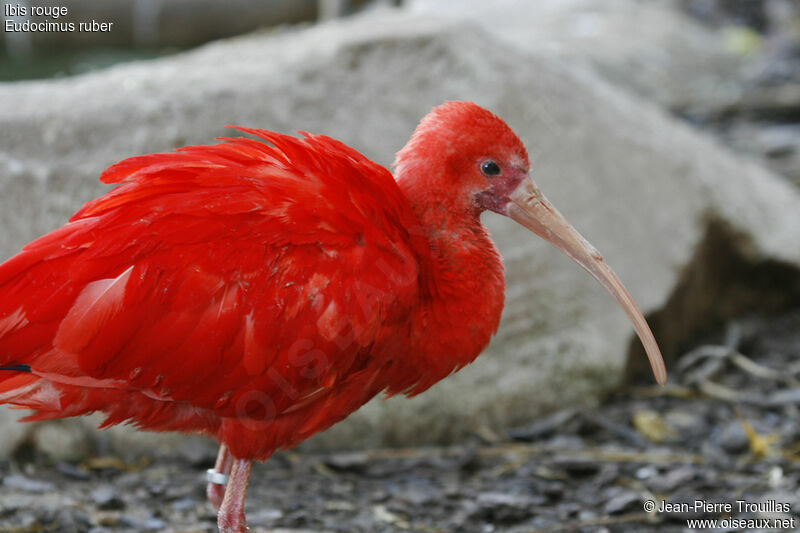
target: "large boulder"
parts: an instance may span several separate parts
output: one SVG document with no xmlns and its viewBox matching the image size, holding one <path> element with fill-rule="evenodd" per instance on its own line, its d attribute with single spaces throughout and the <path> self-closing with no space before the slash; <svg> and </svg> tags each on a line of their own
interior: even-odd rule
<svg viewBox="0 0 800 533">
<path fill-rule="evenodd" d="M 560 0 L 550 1 L 500 0 L 493 2 L 478 0 L 410 0 L 410 9 L 419 16 L 444 16 L 473 22 L 498 39 L 519 49 L 538 53 L 545 52 L 567 63 L 586 65 L 605 79 L 676 111 L 687 111 L 706 107 L 710 102 L 717 106 L 734 101 L 741 96 L 742 86 L 733 80 L 742 65 L 742 57 L 731 44 L 731 35 L 702 25 L 682 12 L 677 2 L 642 2 L 630 0 Z"/>
<path fill-rule="evenodd" d="M 419 120 L 433 106 L 445 100 L 472 100 L 500 114 L 528 142 L 538 184 L 574 225 L 603 252 L 645 312 L 655 316 L 662 346 L 668 355 L 691 333 L 717 319 L 764 302 L 777 306 L 799 295 L 800 194 L 760 167 L 729 152 L 649 104 L 615 88 L 585 68 L 565 63 L 558 56 L 503 44 L 473 24 L 387 12 L 273 36 L 251 36 L 215 43 L 176 57 L 123 66 L 73 79 L 0 85 L 0 255 L 10 256 L 25 242 L 61 224 L 83 202 L 106 190 L 95 178 L 105 166 L 127 156 L 211 141 L 216 136 L 232 134 L 225 123 L 287 131 L 299 129 L 333 135 L 387 166 Z M 479 427 L 498 431 L 527 421 L 556 406 L 591 402 L 620 382 L 628 352 L 636 350 L 631 327 L 612 299 L 585 273 L 556 250 L 506 219 L 488 213 L 485 218 L 506 261 L 508 283 L 506 308 L 498 336 L 477 362 L 417 398 L 372 402 L 349 419 L 309 442 L 310 447 L 433 443 L 459 438 Z M 183 442 L 179 437 L 132 436 L 132 429 L 116 428 L 108 434 L 113 449 L 120 454 Z M 26 436 L 0 442 L 0 456 Z M 781 271 L 779 290 L 771 290 L 772 268 Z"/>
</svg>

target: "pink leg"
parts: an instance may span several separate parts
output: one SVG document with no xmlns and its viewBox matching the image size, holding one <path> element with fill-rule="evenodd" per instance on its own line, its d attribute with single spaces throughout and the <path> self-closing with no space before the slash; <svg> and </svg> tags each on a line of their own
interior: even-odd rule
<svg viewBox="0 0 800 533">
<path fill-rule="evenodd" d="M 232 462 L 231 473 L 226 487 L 223 501 L 218 513 L 218 525 L 220 533 L 244 533 L 248 531 L 245 515 L 245 498 L 251 470 L 252 461 L 234 458 Z"/>
<path fill-rule="evenodd" d="M 221 479 L 212 479 L 219 478 L 218 474 L 226 477 L 230 474 L 232 461 L 232 457 L 228 451 L 226 444 L 220 444 L 220 447 L 213 472 L 209 471 L 208 477 L 209 482 L 207 486 L 207 496 L 215 510 L 219 510 L 222 503 L 225 492 L 225 483 L 220 483 Z"/>
</svg>

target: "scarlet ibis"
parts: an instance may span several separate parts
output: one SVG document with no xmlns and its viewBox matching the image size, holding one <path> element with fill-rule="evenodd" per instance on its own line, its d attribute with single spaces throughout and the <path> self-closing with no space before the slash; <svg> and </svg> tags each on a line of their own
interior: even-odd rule
<svg viewBox="0 0 800 533">
<path fill-rule="evenodd" d="M 528 155 L 521 141 L 501 118 L 471 102 L 449 102 L 435 108 L 422 120 L 394 163 L 394 174 L 329 136 L 305 134 L 300 138 L 257 129 L 238 129 L 260 139 L 227 137 L 220 143 L 125 159 L 102 172 L 101 182 L 121 185 L 84 206 L 64 226 L 36 240 L 0 266 L 0 402 L 35 410 L 26 420 L 52 419 L 100 411 L 106 415 L 103 427 L 129 421 L 144 430 L 194 432 L 215 436 L 221 445 L 215 469 L 209 471 L 208 497 L 217 509 L 221 532 L 245 532 L 244 500 L 253 460 L 266 460 L 275 450 L 291 447 L 348 416 L 378 393 L 416 395 L 475 359 L 497 330 L 505 298 L 502 261 L 479 217 L 486 209 L 512 218 L 571 257 L 603 285 L 624 309 L 645 347 L 658 383 L 665 383 L 666 370 L 654 337 L 628 292 L 597 251 L 573 229 L 530 180 Z"/>
</svg>

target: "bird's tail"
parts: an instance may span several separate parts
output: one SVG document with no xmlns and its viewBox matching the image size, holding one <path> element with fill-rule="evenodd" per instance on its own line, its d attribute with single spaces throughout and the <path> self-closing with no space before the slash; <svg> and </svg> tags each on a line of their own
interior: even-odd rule
<svg viewBox="0 0 800 533">
<path fill-rule="evenodd" d="M 64 392 L 60 387 L 49 380 L 27 370 L 28 365 L 14 365 L 10 366 L 0 367 L 0 404 L 6 404 L 16 409 L 27 409 L 35 411 L 22 419 L 22 422 L 60 418 L 78 415 L 90 411 L 83 408 L 83 402 L 78 401 L 63 403 Z"/>
<path fill-rule="evenodd" d="M 26 365 L 9 365 L 0 367 L 0 404 L 8 403 L 14 405 L 20 405 L 20 401 L 31 395 L 35 395 L 36 389 L 40 387 L 40 377 L 30 372 L 30 368 Z"/>
<path fill-rule="evenodd" d="M 20 421 L 27 421 L 62 417 L 58 411 L 61 406 L 60 398 L 61 394 L 50 381 L 32 373 L 29 364 L 8 364 L 0 367 L 0 404 L 7 404 L 17 409 L 31 409 L 36 411 Z"/>
</svg>

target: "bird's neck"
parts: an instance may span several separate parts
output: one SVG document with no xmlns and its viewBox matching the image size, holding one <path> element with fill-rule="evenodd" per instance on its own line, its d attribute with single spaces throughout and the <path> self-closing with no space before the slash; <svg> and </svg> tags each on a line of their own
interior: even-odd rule
<svg viewBox="0 0 800 533">
<path fill-rule="evenodd" d="M 420 378 L 412 393 L 421 392 L 437 381 L 472 361 L 485 348 L 498 326 L 503 307 L 505 286 L 501 258 L 480 219 L 480 211 L 469 206 L 459 206 L 431 200 L 430 192 L 401 178 L 398 184 L 409 200 L 419 223 L 419 230 L 425 235 L 430 251 L 429 264 L 425 266 L 426 289 L 430 294 L 415 323 L 416 364 L 424 368 L 424 377 Z"/>
</svg>

